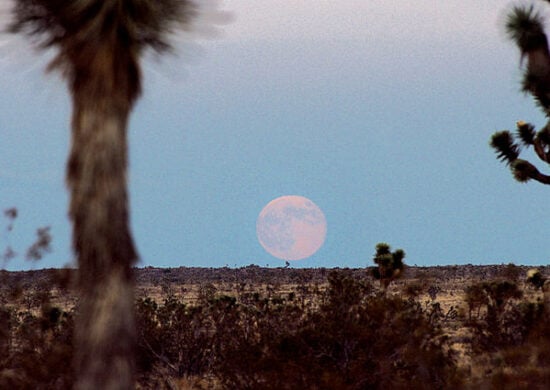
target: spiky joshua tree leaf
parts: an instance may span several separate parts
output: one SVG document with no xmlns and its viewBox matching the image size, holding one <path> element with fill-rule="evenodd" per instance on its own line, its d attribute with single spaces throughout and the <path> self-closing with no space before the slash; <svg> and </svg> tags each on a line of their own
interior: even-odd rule
<svg viewBox="0 0 550 390">
<path fill-rule="evenodd" d="M 533 145 L 536 135 L 535 128 L 533 124 L 527 123 L 523 121 L 519 121 L 516 123 L 517 129 L 517 136 L 525 146 L 529 146 Z"/>
<path fill-rule="evenodd" d="M 508 15 L 505 28 L 509 38 L 514 41 L 519 48 L 524 53 L 547 44 L 544 29 L 543 19 L 539 12 L 534 9 L 533 5 L 527 6 L 515 6 Z"/>
<path fill-rule="evenodd" d="M 497 155 L 499 159 L 509 164 L 516 160 L 519 156 L 519 148 L 515 143 L 513 135 L 508 131 L 504 130 L 496 133 L 492 136 L 490 145 L 494 148 Z"/>
<path fill-rule="evenodd" d="M 38 40 L 40 47 L 57 49 L 57 53 L 48 69 L 59 69 L 73 86 L 77 87 L 97 69 L 90 69 L 93 65 L 100 66 L 95 59 L 99 53 L 104 59 L 103 63 L 113 74 L 115 84 L 123 81 L 126 86 L 123 90 L 128 96 L 130 103 L 138 97 L 141 90 L 140 70 L 137 61 L 144 50 L 151 49 L 161 52 L 171 49 L 169 40 L 171 33 L 180 28 L 185 30 L 197 9 L 191 0 L 80 0 L 76 1 L 56 0 L 18 0 L 14 8 L 12 22 L 8 30 L 13 33 L 24 33 Z"/>
</svg>

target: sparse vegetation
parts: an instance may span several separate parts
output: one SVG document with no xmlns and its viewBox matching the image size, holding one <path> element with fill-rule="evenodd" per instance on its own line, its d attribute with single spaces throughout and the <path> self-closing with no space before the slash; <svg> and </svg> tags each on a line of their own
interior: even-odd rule
<svg viewBox="0 0 550 390">
<path fill-rule="evenodd" d="M 506 389 L 509 383 L 524 383 L 521 388 L 538 388 L 549 381 L 550 363 L 547 352 L 550 340 L 545 317 L 547 311 L 540 289 L 533 289 L 526 280 L 511 281 L 503 278 L 505 265 L 498 267 L 463 267 L 410 268 L 406 276 L 390 285 L 384 294 L 380 294 L 374 278 L 364 270 L 288 269 L 266 269 L 252 266 L 239 269 L 172 269 L 167 273 L 153 268 L 138 270 L 139 290 L 135 305 L 137 316 L 137 379 L 139 388 L 242 389 L 270 388 L 285 389 L 306 388 L 329 389 L 382 388 L 446 389 L 491 388 L 495 383 Z M 58 270 L 30 272 L 2 272 L 3 283 L 0 289 L 0 387 L 29 388 L 71 388 L 75 378 L 71 365 L 66 364 L 74 354 L 73 331 L 76 305 L 59 282 Z M 168 289 L 165 277 L 169 274 L 171 279 Z M 471 282 L 464 288 L 464 277 Z M 517 266 L 525 274 L 528 268 Z M 36 369 L 36 361 L 44 362 Z"/>
</svg>

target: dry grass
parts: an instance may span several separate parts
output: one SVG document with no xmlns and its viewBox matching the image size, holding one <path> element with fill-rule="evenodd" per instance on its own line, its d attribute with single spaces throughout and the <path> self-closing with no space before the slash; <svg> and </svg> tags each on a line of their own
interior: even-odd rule
<svg viewBox="0 0 550 390">
<path fill-rule="evenodd" d="M 500 277 L 498 269 L 484 269 L 482 275 L 469 274 L 458 268 L 457 275 L 437 268 L 431 277 L 430 270 L 416 271 L 392 283 L 386 291 L 386 295 L 415 300 L 427 315 L 433 315 L 447 337 L 446 348 L 453 350 L 460 375 L 466 379 L 465 388 L 492 388 L 491 383 L 505 383 L 513 378 L 519 383 L 532 383 L 524 377 L 529 374 L 543 379 L 548 370 L 540 364 L 541 349 L 536 345 L 529 345 L 521 348 L 505 347 L 495 350 L 480 351 L 475 344 L 476 334 L 468 323 L 469 309 L 466 303 L 465 287 L 480 282 L 496 280 Z M 271 301 L 273 305 L 293 304 L 304 314 L 313 312 L 326 302 L 327 279 L 319 276 L 292 278 L 292 271 L 282 270 L 267 278 L 261 272 L 274 272 L 254 269 L 255 278 L 240 277 L 235 270 L 227 270 L 228 277 L 224 277 L 220 270 L 204 271 L 199 278 L 185 276 L 184 269 L 160 273 L 169 274 L 170 278 L 143 280 L 137 284 L 135 294 L 137 298 L 150 298 L 160 307 L 164 305 L 166 299 L 171 296 L 188 307 L 207 305 L 210 299 L 226 296 L 234 297 L 238 303 L 253 306 L 258 299 Z M 180 389 L 214 389 L 223 388 L 217 379 L 203 375 L 185 374 L 178 378 L 169 373 L 162 374 L 162 366 L 155 370 L 160 377 L 156 379 L 155 388 Z M 40 295 L 47 283 L 35 284 L 26 279 L 25 288 L 5 305 L 21 311 L 29 309 L 33 315 L 40 316 Z M 61 288 L 53 287 L 48 292 L 48 304 L 68 311 L 77 304 L 74 295 Z M 524 297 L 517 299 L 510 305 L 529 302 L 536 303 L 543 300 L 543 292 L 534 289 L 519 278 L 516 282 Z M 365 271 L 360 270 L 353 275 L 357 279 L 370 281 L 374 289 L 371 294 L 380 293 L 379 283 L 371 279 Z M 474 317 L 484 318 L 488 309 L 482 308 Z M 469 272 L 478 270 L 474 266 Z M 312 274 L 319 271 L 311 270 Z"/>
</svg>

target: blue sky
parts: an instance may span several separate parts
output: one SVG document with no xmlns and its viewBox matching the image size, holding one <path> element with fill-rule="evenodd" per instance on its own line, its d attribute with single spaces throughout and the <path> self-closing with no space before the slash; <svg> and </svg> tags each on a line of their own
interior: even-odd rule
<svg viewBox="0 0 550 390">
<path fill-rule="evenodd" d="M 221 5 L 234 16 L 217 37 L 176 37 L 177 55 L 160 60 L 148 58 L 144 64 L 145 92 L 133 113 L 130 126 L 130 188 L 133 231 L 141 257 L 140 266 L 245 266 L 250 264 L 280 266 L 285 264 L 264 251 L 256 239 L 256 216 L 271 199 L 292 193 L 310 198 L 324 211 L 328 225 L 326 244 L 312 257 L 291 263 L 297 267 L 360 267 L 371 265 L 375 244 L 382 241 L 407 252 L 406 263 L 421 265 L 514 263 L 519 264 L 546 264 L 550 259 L 547 237 L 550 189 L 537 183 L 518 184 L 505 166 L 497 161 L 487 142 L 494 131 L 512 127 L 519 118 L 542 126 L 545 120 L 529 98 L 519 93 L 519 53 L 504 37 L 502 22 L 508 3 L 494 0 L 483 1 L 427 0 L 414 2 L 356 1 L 230 0 Z M 7 264 L 9 269 L 59 267 L 72 261 L 64 170 L 69 143 L 70 106 L 65 87 L 56 75 L 43 75 L 45 59 L 12 37 L 2 35 L 0 53 L 0 208 L 17 207 L 20 213 L 12 233 L 1 232 L 0 250 L 8 244 L 21 253 L 32 242 L 35 228 L 46 225 L 52 226 L 54 251 L 36 265 L 19 258 Z"/>
</svg>

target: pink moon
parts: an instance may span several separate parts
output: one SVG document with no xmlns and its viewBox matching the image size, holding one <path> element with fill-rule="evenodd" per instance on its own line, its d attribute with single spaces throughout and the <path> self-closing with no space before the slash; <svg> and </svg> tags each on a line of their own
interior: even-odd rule
<svg viewBox="0 0 550 390">
<path fill-rule="evenodd" d="M 316 253 L 323 244 L 326 238 L 327 226 L 325 216 L 319 207 L 309 199 L 296 195 L 289 195 L 277 198 L 268 203 L 261 211 L 257 220 L 256 228 L 258 240 L 264 249 L 273 256 L 283 260 L 299 260 L 307 258 Z"/>
</svg>

